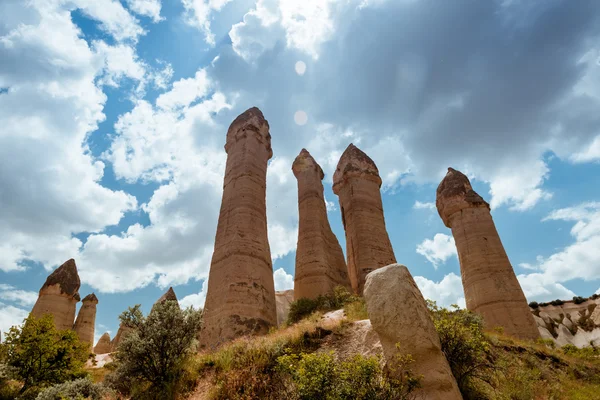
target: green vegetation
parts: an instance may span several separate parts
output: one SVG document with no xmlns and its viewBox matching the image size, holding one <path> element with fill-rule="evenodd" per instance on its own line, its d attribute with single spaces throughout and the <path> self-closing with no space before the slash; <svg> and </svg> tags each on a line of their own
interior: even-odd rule
<svg viewBox="0 0 600 400">
<path fill-rule="evenodd" d="M 48 315 L 38 319 L 32 316 L 27 317 L 22 326 L 14 326 L 8 331 L 2 351 L 5 365 L 3 374 L 8 375 L 23 383 L 18 392 L 20 399 L 35 398 L 41 389 L 59 383 L 85 376 L 84 365 L 90 355 L 87 344 L 80 342 L 75 332 L 69 330 L 59 331 L 55 328 L 52 316 Z"/>
<path fill-rule="evenodd" d="M 101 385 L 93 383 L 89 378 L 82 378 L 56 385 L 41 391 L 35 400 L 79 400 L 83 399 L 96 400 L 102 400 L 110 393 Z"/>
<path fill-rule="evenodd" d="M 168 399 L 175 398 L 177 393 L 186 391 L 180 385 L 186 381 L 186 362 L 195 352 L 196 337 L 202 323 L 202 311 L 195 310 L 191 307 L 182 311 L 176 301 L 165 301 L 155 305 L 147 317 L 143 316 L 139 305 L 131 307 L 120 316 L 122 324 L 134 330 L 120 343 L 116 353 L 115 368 L 113 372 L 106 376 L 106 383 L 122 394 L 129 395 L 134 399 Z"/>
<path fill-rule="evenodd" d="M 334 293 L 329 295 L 321 295 L 315 299 L 301 298 L 291 303 L 287 321 L 288 325 L 295 323 L 317 311 L 325 312 L 340 309 L 351 303 L 355 303 L 364 304 L 364 299 L 358 296 L 353 295 L 344 286 L 338 286 L 334 289 Z"/>
</svg>

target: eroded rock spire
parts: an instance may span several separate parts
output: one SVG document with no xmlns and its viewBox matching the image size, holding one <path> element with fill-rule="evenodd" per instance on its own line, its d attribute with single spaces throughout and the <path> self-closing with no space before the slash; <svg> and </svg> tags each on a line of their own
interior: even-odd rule
<svg viewBox="0 0 600 400">
<path fill-rule="evenodd" d="M 94 348 L 94 353 L 97 354 L 106 354 L 111 352 L 111 340 L 110 336 L 108 332 L 106 332 L 99 338 L 98 342 Z"/>
<path fill-rule="evenodd" d="M 526 339 L 535 339 L 539 337 L 539 333 L 525 297 L 500 239 L 491 215 L 488 203 L 472 189 L 469 179 L 459 171 L 449 167 L 447 174 L 437 189 L 436 205 L 440 216 L 447 227 L 451 228 L 457 248 L 467 309 L 480 314 L 489 328 L 502 327 L 507 334 Z"/>
<path fill-rule="evenodd" d="M 94 293 L 93 293 L 86 296 L 82 301 L 82 305 L 77 316 L 73 329 L 78 335 L 81 341 L 88 343 L 91 350 L 93 345 L 95 326 L 96 309 L 98 302 L 98 300 Z"/>
</svg>

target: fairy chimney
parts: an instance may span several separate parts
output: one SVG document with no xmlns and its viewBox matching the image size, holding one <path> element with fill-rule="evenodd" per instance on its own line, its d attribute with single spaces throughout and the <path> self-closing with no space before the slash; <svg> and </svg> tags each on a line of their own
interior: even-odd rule
<svg viewBox="0 0 600 400">
<path fill-rule="evenodd" d="M 94 339 L 95 327 L 96 307 L 98 303 L 98 300 L 94 293 L 93 293 L 86 296 L 82 301 L 82 305 L 77 316 L 73 329 L 78 335 L 80 340 L 89 344 L 90 348 L 92 348 Z"/>
<path fill-rule="evenodd" d="M 106 354 L 111 352 L 111 341 L 110 336 L 108 332 L 105 332 L 100 338 L 93 350 L 95 354 Z"/>
<path fill-rule="evenodd" d="M 436 204 L 439 214 L 445 225 L 451 229 L 457 248 L 467 309 L 481 315 L 489 328 L 502 327 L 507 334 L 524 339 L 539 339 L 539 333 L 523 292 L 501 241 L 490 212 L 489 204 L 472 189 L 469 179 L 459 171 L 448 167 L 448 173 L 437 188 Z"/>
<path fill-rule="evenodd" d="M 80 280 L 74 259 L 70 259 L 49 275 L 44 284 L 40 289 L 38 298 L 31 312 L 34 317 L 39 318 L 44 315 L 49 314 L 53 316 L 55 327 L 60 330 L 72 329 L 75 317 L 77 303 L 80 299 L 78 291 L 80 287 Z"/>
<path fill-rule="evenodd" d="M 346 239 L 346 251 L 349 279 L 355 293 L 362 294 L 366 276 L 371 271 L 396 262 L 394 252 L 386 229 L 380 189 L 382 182 L 377 168 L 372 159 L 351 143 L 341 156 L 333 177 L 333 192 L 338 195 Z"/>
<path fill-rule="evenodd" d="M 265 333 L 277 323 L 275 295 L 271 255 L 267 234 L 266 205 L 266 175 L 268 160 L 272 157 L 271 140 L 269 125 L 258 108 L 254 107 L 244 112 L 233 121 L 228 130 L 225 148 L 227 155 L 223 194 L 209 276 L 207 294 L 204 311 L 204 326 L 200 336 L 201 347 L 212 348 L 240 336 Z"/>
<path fill-rule="evenodd" d="M 337 239 L 333 233 L 329 224 L 323 190 L 322 180 L 324 176 L 322 169 L 306 149 L 302 149 L 292 165 L 293 173 L 297 179 L 298 187 L 299 225 L 298 235 L 294 284 L 294 293 L 295 299 L 304 298 L 316 298 L 321 295 L 331 294 L 336 286 L 342 286 L 350 288 L 346 264 L 342 250 Z"/>
</svg>

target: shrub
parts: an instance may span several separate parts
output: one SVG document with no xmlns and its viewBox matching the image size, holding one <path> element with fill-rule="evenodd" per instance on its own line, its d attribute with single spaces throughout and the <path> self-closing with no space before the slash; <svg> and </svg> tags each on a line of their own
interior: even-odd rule
<svg viewBox="0 0 600 400">
<path fill-rule="evenodd" d="M 554 306 L 564 305 L 564 301 L 559 299 L 557 299 L 550 302 L 550 304 Z"/>
<path fill-rule="evenodd" d="M 46 389 L 39 393 L 36 400 L 78 400 L 82 399 L 97 400 L 102 400 L 107 393 L 107 390 L 102 385 L 94 384 L 88 377 L 75 380 L 56 385 Z"/>
<path fill-rule="evenodd" d="M 600 354 L 600 349 L 592 346 L 587 347 L 579 348 L 571 344 L 565 344 L 560 350 L 565 354 L 573 357 L 577 357 L 587 359 L 592 359 L 597 358 Z"/>
<path fill-rule="evenodd" d="M 347 319 L 350 321 L 355 321 L 367 319 L 369 318 L 367 311 L 366 304 L 364 298 L 359 298 L 358 300 L 347 303 L 344 307 L 344 311 Z"/>
<path fill-rule="evenodd" d="M 537 344 L 541 345 L 554 349 L 556 348 L 556 344 L 554 340 L 550 339 L 546 339 L 538 338 L 536 341 Z"/>
<path fill-rule="evenodd" d="M 491 385 L 493 369 L 492 355 L 490 345 L 483 332 L 483 321 L 481 317 L 466 310 L 459 309 L 456 305 L 452 305 L 452 310 L 438 307 L 435 302 L 428 300 L 428 304 L 434 324 L 440 338 L 441 348 L 448 361 L 461 392 L 466 399 L 479 397 L 477 388 L 481 382 Z"/>
<path fill-rule="evenodd" d="M 537 309 L 539 307 L 539 303 L 535 301 L 533 301 L 529 303 L 529 307 L 535 309 Z"/>
<path fill-rule="evenodd" d="M 588 299 L 580 296 L 574 296 L 573 298 L 573 302 L 576 304 L 580 304 L 586 301 Z"/>
<path fill-rule="evenodd" d="M 186 361 L 195 349 L 195 339 L 202 323 L 202 311 L 191 308 L 182 311 L 176 301 L 165 301 L 155 305 L 148 316 L 144 317 L 138 305 L 121 314 L 120 319 L 123 324 L 133 329 L 131 333 L 119 344 L 115 357 L 116 369 L 106 377 L 106 382 L 116 390 L 126 393 L 131 389 L 132 398 L 172 398 L 178 390 L 178 385 L 184 374 Z"/>
<path fill-rule="evenodd" d="M 325 296 L 321 295 L 315 299 L 301 298 L 291 303 L 287 321 L 286 321 L 288 325 L 295 323 L 308 316 L 316 311 L 327 311 L 336 310 L 342 308 L 347 304 L 364 301 L 361 297 L 353 295 L 344 286 L 338 286 L 334 288 L 333 293 Z"/>
<path fill-rule="evenodd" d="M 55 327 L 52 315 L 46 315 L 38 319 L 31 315 L 24 321 L 23 326 L 13 326 L 6 335 L 5 347 L 7 364 L 13 368 L 15 377 L 23 382 L 23 386 L 19 392 L 21 397 L 32 398 L 44 387 L 53 384 L 64 382 L 68 380 L 84 376 L 83 365 L 90 356 L 87 344 L 80 342 L 75 332 L 71 330 L 58 331 Z"/>
</svg>

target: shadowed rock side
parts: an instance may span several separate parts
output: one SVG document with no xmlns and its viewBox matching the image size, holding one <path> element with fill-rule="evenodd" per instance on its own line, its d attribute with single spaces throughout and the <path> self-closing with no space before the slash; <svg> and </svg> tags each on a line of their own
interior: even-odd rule
<svg viewBox="0 0 600 400">
<path fill-rule="evenodd" d="M 49 275 L 46 281 L 40 290 L 38 298 L 31 312 L 34 317 L 39 318 L 48 313 L 53 316 L 56 328 L 60 330 L 72 329 L 75 318 L 76 309 L 76 305 L 80 298 L 78 291 L 80 286 L 80 281 L 74 259 L 70 259 Z"/>
<path fill-rule="evenodd" d="M 170 287 L 155 303 L 155 305 L 161 303 L 165 301 L 175 301 L 179 307 L 178 299 L 172 287 Z"/>
<path fill-rule="evenodd" d="M 436 205 L 440 216 L 447 227 L 451 228 L 458 252 L 467 309 L 480 314 L 483 318 L 487 327 L 502 327 L 507 334 L 524 339 L 535 339 L 540 337 L 536 324 L 531 314 L 525 297 L 505 251 L 491 216 L 489 205 L 473 190 L 467 177 L 459 171 L 449 168 L 446 176 L 437 188 Z"/>
<path fill-rule="evenodd" d="M 133 331 L 133 328 L 128 327 L 122 324 L 120 324 L 119 328 L 116 334 L 111 343 L 111 351 L 116 351 L 118 347 L 118 346 L 124 339 L 129 334 Z"/>
<path fill-rule="evenodd" d="M 316 298 L 320 295 L 332 293 L 334 288 L 339 285 L 350 288 L 346 264 L 342 250 L 337 239 L 330 228 L 323 191 L 322 180 L 324 176 L 321 168 L 307 150 L 303 149 L 293 163 L 292 169 L 298 183 L 299 224 L 294 285 L 294 294 L 296 299 L 303 298 Z"/>
<path fill-rule="evenodd" d="M 96 308 L 99 301 L 93 292 L 82 300 L 82 306 L 77 316 L 73 329 L 78 335 L 81 341 L 88 343 L 91 350 L 93 344 L 95 329 L 95 324 Z"/>
<path fill-rule="evenodd" d="M 277 321 L 277 326 L 282 325 L 286 321 L 289 314 L 290 306 L 294 299 L 294 291 L 292 288 L 291 290 L 279 291 L 275 292 L 276 303 Z"/>
<path fill-rule="evenodd" d="M 220 344 L 243 335 L 265 333 L 277 322 L 272 263 L 267 234 L 266 205 L 266 173 L 268 160 L 272 157 L 271 140 L 268 123 L 258 108 L 251 108 L 235 119 L 229 128 L 225 147 L 227 158 L 222 201 L 215 240 L 215 247 L 211 263 L 204 314 L 204 327 L 200 335 L 200 343 L 202 347 L 214 348 Z"/>
<path fill-rule="evenodd" d="M 100 338 L 93 350 L 95 354 L 106 354 L 111 352 L 111 341 L 110 336 L 108 332 L 105 332 Z"/>
<path fill-rule="evenodd" d="M 393 367 L 393 361 L 399 353 L 403 355 L 411 354 L 415 361 L 411 371 L 416 375 L 423 375 L 422 388 L 416 393 L 429 400 L 458 400 L 463 399 L 461 395 L 447 360 L 441 349 L 439 337 L 432 321 L 424 299 L 406 266 L 396 264 L 392 264 L 368 274 L 364 290 L 364 295 L 371 324 L 379 337 L 385 358 Z M 400 347 L 395 347 L 398 342 Z"/>
<path fill-rule="evenodd" d="M 342 217 L 346 238 L 346 251 L 349 280 L 355 293 L 361 295 L 367 274 L 375 269 L 397 262 L 386 229 L 380 189 L 382 181 L 375 163 L 363 152 L 351 143 L 341 156 L 333 178 L 333 191 L 339 198 Z"/>
</svg>

